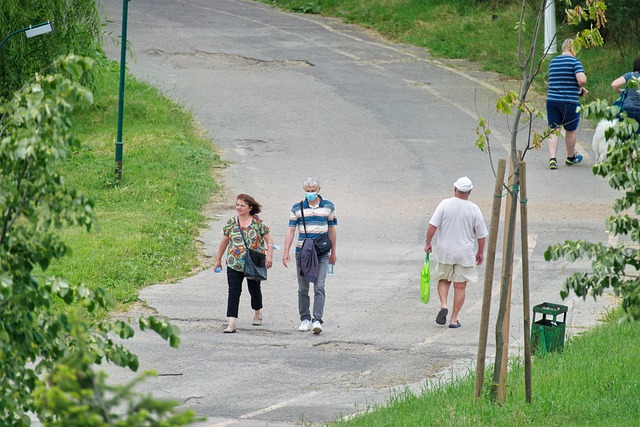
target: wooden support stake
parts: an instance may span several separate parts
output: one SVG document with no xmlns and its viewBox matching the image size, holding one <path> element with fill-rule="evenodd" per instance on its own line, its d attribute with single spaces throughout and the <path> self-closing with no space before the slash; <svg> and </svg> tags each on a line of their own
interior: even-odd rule
<svg viewBox="0 0 640 427">
<path fill-rule="evenodd" d="M 519 162 L 520 182 L 520 201 L 521 223 L 521 234 L 522 270 L 523 292 L 523 308 L 524 330 L 524 354 L 525 376 L 525 394 L 527 403 L 531 403 L 531 353 L 530 336 L 531 332 L 530 311 L 529 265 L 528 238 L 528 222 L 527 201 L 526 178 L 526 162 Z"/>
<path fill-rule="evenodd" d="M 499 226 L 504 177 L 506 168 L 506 159 L 499 159 L 494 190 L 494 198 L 492 206 L 492 210 L 487 250 L 486 265 L 484 281 L 483 300 L 480 327 L 478 350 L 476 367 L 475 400 L 481 399 L 484 377 L 486 352 L 490 311 L 492 288 L 495 264 L 495 257 Z"/>
<path fill-rule="evenodd" d="M 512 191 L 508 193 L 505 211 L 505 224 L 502 281 L 501 285 L 500 308 L 503 314 L 498 316 L 497 333 L 496 360 L 496 366 L 494 367 L 495 397 L 496 403 L 503 404 L 506 399 L 506 390 L 508 367 L 509 337 L 510 325 L 510 315 L 515 237 L 515 227 L 518 191 L 519 183 L 517 165 L 512 158 L 510 164 L 509 187 Z M 517 158 L 521 157 L 519 152 Z"/>
</svg>

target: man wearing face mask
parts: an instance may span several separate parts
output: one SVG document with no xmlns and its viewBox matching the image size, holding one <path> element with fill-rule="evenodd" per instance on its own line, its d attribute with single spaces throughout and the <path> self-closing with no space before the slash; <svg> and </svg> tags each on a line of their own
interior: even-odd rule
<svg viewBox="0 0 640 427">
<path fill-rule="evenodd" d="M 317 277 L 314 283 L 314 296 L 313 310 L 311 314 L 309 291 L 310 283 L 301 273 L 301 267 L 296 256 L 298 284 L 298 304 L 301 323 L 299 329 L 302 333 L 313 329 L 314 334 L 322 333 L 323 314 L 325 299 L 325 281 L 329 264 L 333 265 L 337 262 L 336 249 L 336 233 L 337 219 L 333 203 L 319 196 L 320 186 L 317 178 L 309 177 L 304 180 L 303 187 L 305 198 L 300 202 L 295 203 L 291 209 L 288 229 L 285 238 L 283 261 L 283 265 L 288 268 L 290 260 L 290 250 L 297 229 L 299 234 L 296 246 L 296 253 L 300 252 L 303 242 L 307 238 L 318 239 L 327 233 L 332 244 L 331 252 L 318 256 L 318 266 Z"/>
</svg>

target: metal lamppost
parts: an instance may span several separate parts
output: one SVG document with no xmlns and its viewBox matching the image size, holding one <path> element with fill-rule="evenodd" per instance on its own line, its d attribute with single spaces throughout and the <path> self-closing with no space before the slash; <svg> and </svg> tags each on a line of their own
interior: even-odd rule
<svg viewBox="0 0 640 427">
<path fill-rule="evenodd" d="M 48 22 L 41 23 L 17 30 L 13 32 L 3 39 L 0 43 L 0 48 L 11 38 L 16 35 L 21 33 L 25 33 L 26 37 L 29 38 L 37 36 L 48 33 L 53 31 L 53 27 L 50 21 L 46 21 Z"/>
<path fill-rule="evenodd" d="M 118 117 L 117 138 L 115 150 L 116 174 L 118 182 L 121 182 L 122 176 L 123 143 L 122 138 L 124 98 L 125 78 L 125 72 L 127 33 L 127 27 L 128 5 L 129 0 L 123 0 L 122 24 L 121 47 L 120 76 L 119 88 Z"/>
</svg>

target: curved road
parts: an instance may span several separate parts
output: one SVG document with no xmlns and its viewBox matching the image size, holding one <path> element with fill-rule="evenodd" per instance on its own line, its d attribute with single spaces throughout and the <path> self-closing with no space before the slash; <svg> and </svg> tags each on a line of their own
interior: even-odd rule
<svg viewBox="0 0 640 427">
<path fill-rule="evenodd" d="M 225 322 L 226 280 L 209 269 L 179 283 L 152 286 L 141 293 L 142 301 L 181 328 L 184 344 L 176 352 L 151 334 L 140 334 L 130 345 L 141 358 L 141 369 L 156 368 L 161 376 L 144 384 L 159 397 L 172 398 L 210 418 L 202 426 L 254 426 L 328 422 L 385 402 L 392 389 L 405 386 L 418 392 L 432 380 L 466 372 L 476 357 L 482 284 L 471 285 L 460 317 L 463 327 L 455 331 L 436 325 L 437 295 L 428 306 L 419 302 L 418 280 L 428 219 L 441 199 L 452 195 L 452 182 L 467 174 L 475 184 L 472 197 L 489 221 L 494 179 L 488 156 L 474 148 L 476 117 L 486 114 L 493 125 L 493 157 L 506 157 L 508 140 L 505 119 L 494 115 L 495 100 L 511 83 L 467 65 L 434 61 L 424 49 L 389 43 L 367 30 L 316 16 L 292 14 L 249 0 L 136 0 L 129 3 L 129 40 L 134 57 L 127 62 L 132 74 L 157 86 L 194 113 L 231 165 L 222 176 L 226 193 L 224 200 L 212 208 L 210 226 L 202 235 L 208 257 L 215 253 L 223 220 L 234 214 L 235 193 L 252 193 L 265 207 L 263 215 L 280 247 L 283 243 L 290 205 L 302 197 L 301 183 L 306 175 L 320 178 L 323 195 L 336 204 L 339 221 L 337 273 L 328 280 L 324 332 L 320 335 L 298 332 L 296 272 L 281 265 L 281 249 L 264 287 L 264 327 L 253 327 L 247 292 L 242 297 L 238 334 L 221 334 Z M 608 301 L 559 300 L 562 277 L 589 264 L 546 263 L 541 256 L 548 245 L 574 237 L 606 241 L 603 225 L 613 194 L 604 181 L 592 175 L 593 153 L 585 152 L 585 164 L 549 172 L 545 150 L 528 153 L 530 248 L 532 305 L 545 301 L 569 304 L 568 335 L 594 323 L 597 314 Z M 523 343 L 519 268 L 515 269 L 510 350 L 517 355 Z M 112 33 L 120 34 L 121 2 L 104 2 Z M 498 296 L 494 291 L 489 340 L 492 344 Z M 591 130 L 579 129 L 580 146 L 590 147 Z M 124 169 L 127 161 L 126 102 L 125 98 Z M 108 55 L 119 59 L 118 47 L 113 46 Z M 126 373 L 114 372 L 111 379 L 125 379 Z M 487 362 L 491 364 L 493 349 L 489 347 Z"/>
</svg>

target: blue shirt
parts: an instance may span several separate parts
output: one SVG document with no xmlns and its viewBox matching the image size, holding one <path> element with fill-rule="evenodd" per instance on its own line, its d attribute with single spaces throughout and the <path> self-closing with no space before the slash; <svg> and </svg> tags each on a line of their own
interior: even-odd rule
<svg viewBox="0 0 640 427">
<path fill-rule="evenodd" d="M 291 210 L 289 222 L 289 227 L 298 227 L 299 237 L 296 246 L 296 253 L 298 252 L 305 238 L 310 238 L 315 239 L 324 234 L 328 233 L 329 227 L 333 227 L 337 225 L 337 218 L 335 212 L 335 207 L 333 203 L 320 197 L 320 203 L 315 207 L 311 206 L 306 199 L 303 202 L 304 216 L 306 227 L 306 232 L 302 221 L 301 206 L 300 202 L 294 204 Z"/>
<path fill-rule="evenodd" d="M 579 99 L 580 87 L 576 78 L 576 74 L 580 72 L 584 73 L 585 71 L 580 61 L 571 55 L 563 54 L 552 59 L 549 66 L 548 86 L 547 101 L 552 101 L 570 103 L 579 105 Z"/>
</svg>

